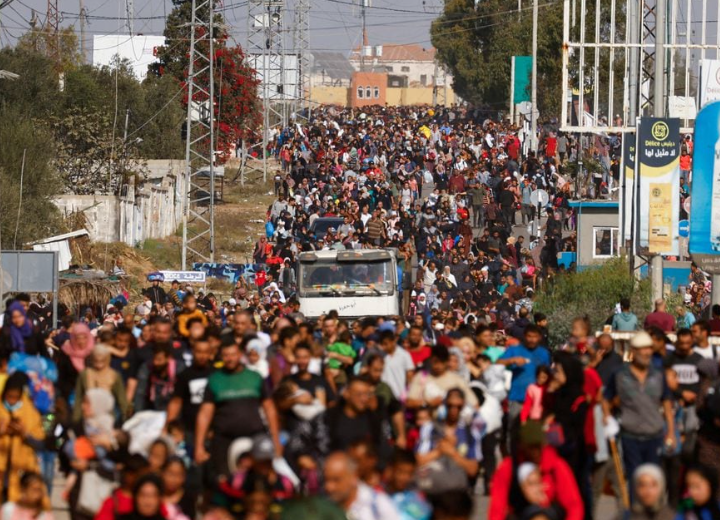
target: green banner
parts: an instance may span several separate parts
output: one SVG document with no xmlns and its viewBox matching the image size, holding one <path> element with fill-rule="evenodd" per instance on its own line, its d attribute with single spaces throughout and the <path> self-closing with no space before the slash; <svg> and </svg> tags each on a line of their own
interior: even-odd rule
<svg viewBox="0 0 720 520">
<path fill-rule="evenodd" d="M 531 93 L 530 89 L 532 70 L 532 56 L 514 56 L 514 83 L 513 87 L 514 91 L 514 95 L 513 100 L 515 104 L 518 104 L 525 101 L 531 101 Z"/>
</svg>

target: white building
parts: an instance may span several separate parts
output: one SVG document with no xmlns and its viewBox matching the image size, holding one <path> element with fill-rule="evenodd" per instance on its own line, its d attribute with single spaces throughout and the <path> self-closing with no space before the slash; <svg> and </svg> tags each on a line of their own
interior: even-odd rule
<svg viewBox="0 0 720 520">
<path fill-rule="evenodd" d="M 143 35 L 113 34 L 109 35 L 93 35 L 93 66 L 112 66 L 116 56 L 123 60 L 128 60 L 136 78 L 141 81 L 146 77 L 149 65 L 157 61 L 157 48 L 165 45 L 165 36 Z"/>
</svg>

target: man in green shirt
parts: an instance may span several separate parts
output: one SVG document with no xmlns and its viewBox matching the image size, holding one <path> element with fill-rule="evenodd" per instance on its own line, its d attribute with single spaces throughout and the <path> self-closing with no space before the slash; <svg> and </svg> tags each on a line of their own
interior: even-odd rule
<svg viewBox="0 0 720 520">
<path fill-rule="evenodd" d="M 241 352 L 238 345 L 233 342 L 221 346 L 221 357 L 223 368 L 213 373 L 208 379 L 203 402 L 198 413 L 196 425 L 195 458 L 197 463 L 201 464 L 209 460 L 215 475 L 225 475 L 229 473 L 228 460 L 228 448 L 234 440 L 243 437 L 252 437 L 267 430 L 259 411 L 262 406 L 267 422 L 267 428 L 272 438 L 277 457 L 282 455 L 282 449 L 279 438 L 279 423 L 276 409 L 265 383 L 259 374 L 246 368 L 241 361 Z M 206 448 L 210 429 L 213 433 L 210 452 Z"/>
</svg>

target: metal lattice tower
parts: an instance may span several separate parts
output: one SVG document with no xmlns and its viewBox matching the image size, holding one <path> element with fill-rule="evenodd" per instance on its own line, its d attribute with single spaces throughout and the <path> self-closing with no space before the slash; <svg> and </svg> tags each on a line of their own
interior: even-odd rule
<svg viewBox="0 0 720 520">
<path fill-rule="evenodd" d="M 720 59 L 720 3 L 710 0 L 583 0 L 563 0 L 564 9 L 562 58 L 563 62 L 561 130 L 572 132 L 634 132 L 637 116 L 655 114 L 667 107 L 669 116 L 670 95 L 691 100 L 696 98 L 700 59 Z M 681 116 L 683 133 L 692 132 L 694 125 L 692 119 Z M 657 24 L 658 14 L 665 23 Z M 598 120 L 605 115 L 607 124 Z M 656 55 L 661 57 L 656 68 Z M 662 98 L 656 103 L 658 95 Z"/>
<path fill-rule="evenodd" d="M 214 0 L 192 0 L 192 15 L 187 90 L 188 102 L 186 126 L 186 186 L 183 223 L 182 269 L 186 269 L 194 262 L 214 262 L 214 212 L 215 190 L 214 147 L 214 66 L 213 33 Z"/>
<path fill-rule="evenodd" d="M 284 0 L 249 0 L 248 5 L 248 35 L 247 52 L 260 80 L 260 96 L 263 102 L 262 154 L 263 162 L 263 177 L 266 181 L 268 167 L 266 153 L 270 137 L 271 128 L 276 125 L 285 125 L 287 121 L 284 61 L 285 61 L 283 36 L 284 32 Z"/>
<path fill-rule="evenodd" d="M 61 55 L 59 32 L 60 15 L 58 5 L 58 0 L 48 0 L 47 5 L 47 12 L 45 24 L 45 30 L 48 34 L 47 51 L 48 57 L 54 61 L 56 68 L 60 69 Z"/>
<path fill-rule="evenodd" d="M 654 1 L 651 3 L 644 1 L 642 3 L 642 16 L 641 41 L 645 44 L 641 46 L 639 90 L 639 115 L 643 113 L 649 114 L 653 113 L 655 103 L 654 94 L 655 67 L 656 57 L 656 48 L 651 43 L 655 41 L 656 31 L 656 6 Z"/>
<path fill-rule="evenodd" d="M 310 32 L 310 0 L 296 0 L 295 8 L 294 43 L 294 48 L 296 53 L 298 66 L 297 79 L 295 110 L 296 113 L 304 110 L 305 115 L 309 120 L 310 106 L 310 84 L 311 62 L 309 38 Z"/>
</svg>

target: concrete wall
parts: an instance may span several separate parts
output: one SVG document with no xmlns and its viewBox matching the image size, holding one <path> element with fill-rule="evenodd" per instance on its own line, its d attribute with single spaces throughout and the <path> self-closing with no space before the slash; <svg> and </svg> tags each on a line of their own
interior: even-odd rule
<svg viewBox="0 0 720 520">
<path fill-rule="evenodd" d="M 150 238 L 163 238 L 173 234 L 181 223 L 183 210 L 183 200 L 185 188 L 184 161 L 148 161 L 148 179 L 137 187 L 127 185 L 122 187 L 121 196 L 99 195 L 62 195 L 56 199 L 55 203 L 63 214 L 68 215 L 82 210 L 87 220 L 87 228 L 92 240 L 102 242 L 120 241 L 132 246 Z"/>
<path fill-rule="evenodd" d="M 433 102 L 433 87 L 418 87 L 416 88 L 410 87 L 408 88 L 388 88 L 386 94 L 386 100 L 389 105 L 407 106 L 410 105 L 420 105 L 424 104 L 429 105 Z M 448 106 L 455 102 L 454 93 L 451 88 L 447 88 L 447 93 L 448 99 L 445 101 Z M 438 99 L 442 99 L 442 93 L 438 92 Z"/>
<path fill-rule="evenodd" d="M 385 100 L 381 102 L 378 100 L 372 100 L 372 104 L 385 104 L 403 106 L 409 105 L 424 104 L 428 105 L 432 104 L 433 98 L 433 91 L 432 87 L 406 88 L 395 88 L 389 87 L 385 89 Z M 349 106 L 348 97 L 355 92 L 345 87 L 313 87 L 311 94 L 311 100 L 316 103 L 329 104 L 344 106 Z M 455 102 L 455 97 L 452 89 L 448 87 L 447 92 L 448 98 L 446 104 L 448 106 Z M 438 87 L 440 91 L 438 93 L 438 99 L 442 100 L 443 96 L 442 87 Z"/>
<path fill-rule="evenodd" d="M 348 106 L 348 99 L 349 87 L 318 86 L 313 86 L 310 95 L 311 101 L 317 103 L 333 105 Z"/>
</svg>

